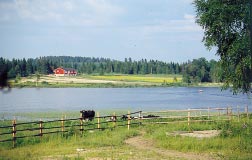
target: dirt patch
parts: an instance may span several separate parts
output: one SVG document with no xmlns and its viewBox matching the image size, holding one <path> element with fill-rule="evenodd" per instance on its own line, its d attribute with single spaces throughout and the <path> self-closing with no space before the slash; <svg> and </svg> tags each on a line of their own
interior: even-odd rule
<svg viewBox="0 0 252 160">
<path fill-rule="evenodd" d="M 56 83 L 54 82 L 65 83 L 117 83 L 114 81 L 100 80 L 96 80 L 84 78 L 76 77 L 69 77 L 65 76 L 61 77 L 53 76 L 46 76 L 44 77 L 43 77 L 39 80 L 42 81 L 46 81 L 50 83 Z"/>
<path fill-rule="evenodd" d="M 142 150 L 146 150 L 154 152 L 165 157 L 167 157 L 167 159 L 180 159 L 197 160 L 202 160 L 217 159 L 209 155 L 205 154 L 187 153 L 179 152 L 179 151 L 163 149 L 155 147 L 155 142 L 150 140 L 145 139 L 143 136 L 135 136 L 137 137 L 130 138 L 125 141 L 125 143 L 138 149 Z"/>
<path fill-rule="evenodd" d="M 209 138 L 218 136 L 221 132 L 222 131 L 216 130 L 205 130 L 203 131 L 193 131 L 191 132 L 183 131 L 167 132 L 166 135 L 167 135 L 178 136 L 176 135 L 183 136 L 193 137 L 200 138 Z"/>
</svg>

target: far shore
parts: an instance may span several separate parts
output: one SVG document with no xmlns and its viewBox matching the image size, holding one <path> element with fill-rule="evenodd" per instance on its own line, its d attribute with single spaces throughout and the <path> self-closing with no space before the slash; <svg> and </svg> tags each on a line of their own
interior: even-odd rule
<svg viewBox="0 0 252 160">
<path fill-rule="evenodd" d="M 43 88 L 121 88 L 150 87 L 221 87 L 223 83 L 197 83 L 189 84 L 182 82 L 182 75 L 101 75 L 103 76 L 97 75 L 66 76 L 60 77 L 52 75 L 42 75 L 37 79 L 35 75 L 31 75 L 33 76 L 23 77 L 18 80 L 10 80 L 11 87 L 14 88 Z"/>
</svg>

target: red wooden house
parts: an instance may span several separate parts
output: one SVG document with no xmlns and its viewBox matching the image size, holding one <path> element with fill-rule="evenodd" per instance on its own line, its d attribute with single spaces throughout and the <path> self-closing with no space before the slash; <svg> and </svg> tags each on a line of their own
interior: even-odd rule
<svg viewBox="0 0 252 160">
<path fill-rule="evenodd" d="M 55 77 L 56 76 L 76 76 L 77 75 L 77 71 L 75 69 L 71 68 L 62 68 L 60 67 L 54 70 Z"/>
</svg>

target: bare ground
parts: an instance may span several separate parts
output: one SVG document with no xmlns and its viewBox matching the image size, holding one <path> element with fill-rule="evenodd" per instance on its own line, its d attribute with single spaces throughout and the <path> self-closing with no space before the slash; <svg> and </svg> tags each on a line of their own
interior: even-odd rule
<svg viewBox="0 0 252 160">
<path fill-rule="evenodd" d="M 167 132 L 166 135 L 168 135 L 177 136 L 177 135 L 190 137 L 201 138 L 209 138 L 214 137 L 219 135 L 221 131 L 217 130 L 205 130 L 203 131 L 195 131 L 189 132 L 185 131 L 181 131 Z"/>
<path fill-rule="evenodd" d="M 167 159 L 179 159 L 196 160 L 206 160 L 217 159 L 217 158 L 207 154 L 188 153 L 185 153 L 173 150 L 168 150 L 155 147 L 155 142 L 146 139 L 142 136 L 135 136 L 137 137 L 130 138 L 125 141 L 125 143 L 136 148 L 137 149 L 142 150 L 155 152 L 158 154 L 163 157 L 167 157 Z"/>
<path fill-rule="evenodd" d="M 48 76 L 42 76 L 39 80 L 39 82 L 45 81 L 51 83 L 57 83 L 55 82 L 64 83 L 116 83 L 116 81 L 99 80 L 95 80 L 86 78 L 77 77 L 71 76 L 73 77 L 64 76 L 60 77 L 62 76 L 56 76 L 50 75 Z M 25 78 L 23 78 L 21 82 L 28 82 L 26 81 L 36 82 L 36 81 L 35 77 L 31 79 Z"/>
</svg>

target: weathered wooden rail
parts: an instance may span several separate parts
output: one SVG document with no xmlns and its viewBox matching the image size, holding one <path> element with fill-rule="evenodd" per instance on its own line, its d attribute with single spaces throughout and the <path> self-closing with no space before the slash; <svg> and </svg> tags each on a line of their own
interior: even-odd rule
<svg viewBox="0 0 252 160">
<path fill-rule="evenodd" d="M 15 118 L 12 122 L 12 125 L 6 126 L 0 126 L 0 132 L 0 137 L 4 135 L 12 135 L 12 137 L 8 139 L 0 139 L 0 142 L 7 142 L 12 141 L 12 144 L 14 148 L 16 145 L 16 140 L 19 139 L 30 137 L 43 137 L 43 135 L 58 133 L 62 133 L 62 134 L 71 130 L 69 128 L 75 127 L 79 127 L 78 129 L 82 135 L 84 131 L 96 130 L 100 130 L 111 129 L 117 127 L 127 126 L 128 130 L 129 130 L 131 125 L 137 125 L 141 124 L 141 121 L 135 121 L 141 119 L 141 111 L 130 113 L 129 111 L 127 114 L 119 115 L 115 115 L 115 112 L 113 115 L 105 116 L 99 116 L 99 112 L 95 118 L 94 116 L 94 122 L 87 122 L 83 121 L 82 115 L 80 118 L 76 118 L 66 119 L 62 116 L 63 117 L 59 120 L 42 121 L 24 122 L 17 123 L 17 121 Z M 26 135 L 19 135 L 18 137 L 17 133 L 30 132 L 28 131 L 32 132 L 32 134 Z M 138 117 L 134 117 L 134 119 L 131 118 L 131 115 L 135 115 L 136 114 L 140 115 Z M 51 124 L 49 123 L 53 123 L 53 126 L 48 127 L 47 128 L 45 124 Z M 124 116 L 128 116 L 127 117 L 126 119 L 120 119 Z M 67 122 L 71 122 L 76 122 L 72 124 L 67 124 Z M 9 130 L 7 131 L 1 131 L 1 130 Z M 111 119 L 112 117 L 117 119 Z M 113 124 L 109 126 L 108 124 Z M 54 124 L 54 123 L 58 123 L 59 124 Z M 108 118 L 110 119 L 105 119 Z M 27 125 L 29 126 L 24 126 Z"/>
<path fill-rule="evenodd" d="M 13 120 L 11 125 L 4 126 L 0 126 L 0 137 L 0 142 L 6 142 L 11 141 L 14 148 L 16 144 L 16 140 L 29 137 L 43 137 L 43 135 L 47 135 L 52 134 L 59 133 L 63 134 L 70 131 L 74 127 L 78 127 L 74 129 L 77 129 L 82 135 L 84 131 L 99 130 L 111 129 L 117 127 L 121 127 L 126 126 L 129 131 L 131 125 L 135 125 L 151 123 L 157 124 L 180 123 L 187 123 L 189 127 L 191 123 L 217 121 L 222 121 L 235 120 L 240 121 L 241 115 L 246 116 L 249 120 L 249 111 L 247 105 L 244 109 L 238 106 L 236 108 L 232 107 L 218 108 L 201 108 L 182 110 L 170 110 L 149 112 L 145 112 L 139 111 L 131 113 L 129 111 L 127 114 L 119 115 L 114 114 L 107 116 L 100 116 L 99 112 L 92 122 L 84 122 L 82 116 L 79 118 L 75 118 L 67 119 L 63 117 L 59 120 L 39 121 L 27 122 L 23 122 L 17 123 L 17 120 Z M 6 139 L 1 138 L 1 137 L 6 135 L 10 135 L 10 138 Z M 18 135 L 18 133 L 24 133 L 28 135 Z M 28 132 L 32 132 L 31 134 L 27 134 Z M 124 119 L 121 118 L 124 117 Z"/>
<path fill-rule="evenodd" d="M 149 119 L 157 119 L 161 121 L 149 122 L 150 123 L 161 123 L 163 124 L 168 123 L 172 123 L 183 122 L 188 123 L 189 126 L 191 124 L 189 123 L 198 122 L 203 122 L 221 120 L 231 120 L 236 117 L 237 121 L 240 121 L 241 114 L 246 115 L 247 119 L 249 118 L 249 113 L 248 106 L 245 106 L 244 110 L 244 112 L 242 107 L 236 106 L 238 107 L 233 107 L 213 108 L 208 107 L 206 108 L 197 108 L 191 109 L 189 108 L 185 110 L 168 110 L 160 111 L 146 112 L 142 112 L 142 119 L 143 121 Z M 162 119 L 172 119 L 172 121 L 162 121 Z"/>
</svg>

